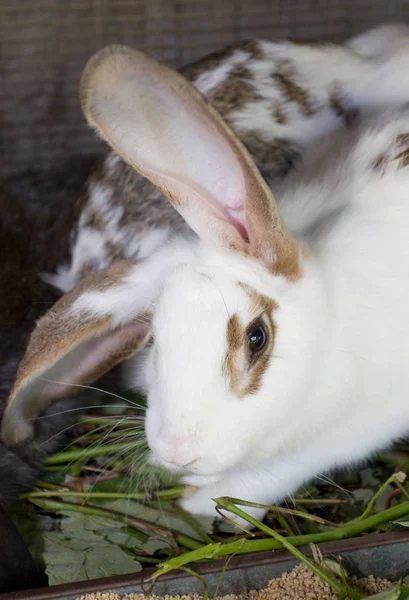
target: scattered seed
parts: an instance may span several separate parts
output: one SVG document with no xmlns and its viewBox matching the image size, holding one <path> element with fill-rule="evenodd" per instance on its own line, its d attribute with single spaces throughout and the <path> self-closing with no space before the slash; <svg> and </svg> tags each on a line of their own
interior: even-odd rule
<svg viewBox="0 0 409 600">
<path fill-rule="evenodd" d="M 338 600 L 337 596 L 329 586 L 304 565 L 299 565 L 290 572 L 285 572 L 278 578 L 272 579 L 266 588 L 258 591 L 254 590 L 244 592 L 238 595 L 232 594 L 217 598 L 221 600 Z M 196 593 L 185 595 L 166 596 L 146 595 L 139 593 L 132 593 L 121 598 L 119 595 L 111 593 L 102 594 L 98 592 L 93 594 L 85 594 L 76 600 L 202 600 L 202 596 Z M 364 578 L 351 577 L 351 584 L 366 594 L 375 594 L 389 589 L 393 586 L 392 582 L 372 576 Z"/>
</svg>

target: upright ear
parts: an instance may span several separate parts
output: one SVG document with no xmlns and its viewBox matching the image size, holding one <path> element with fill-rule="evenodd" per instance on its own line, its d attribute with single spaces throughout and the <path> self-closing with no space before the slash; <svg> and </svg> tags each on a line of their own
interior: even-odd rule
<svg viewBox="0 0 409 600">
<path fill-rule="evenodd" d="M 59 300 L 47 314 L 40 319 L 30 339 L 26 353 L 18 369 L 16 381 L 4 413 L 2 425 L 2 437 L 5 443 L 10 445 L 21 442 L 32 436 L 35 419 L 55 400 L 78 392 L 80 387 L 92 383 L 120 362 L 131 356 L 146 344 L 150 336 L 152 294 L 145 284 L 141 291 L 142 283 L 139 272 L 147 266 L 142 263 L 133 265 L 122 260 L 107 269 L 89 276 Z"/>
<path fill-rule="evenodd" d="M 295 280 L 300 274 L 299 247 L 280 216 L 273 196 L 247 151 L 219 115 L 189 82 L 176 72 L 143 53 L 121 46 L 112 46 L 101 51 L 91 58 L 84 71 L 81 82 L 80 93 L 83 110 L 89 122 L 112 147 L 141 174 L 159 188 L 199 236 L 222 246 L 235 249 L 261 259 L 271 271 Z"/>
</svg>

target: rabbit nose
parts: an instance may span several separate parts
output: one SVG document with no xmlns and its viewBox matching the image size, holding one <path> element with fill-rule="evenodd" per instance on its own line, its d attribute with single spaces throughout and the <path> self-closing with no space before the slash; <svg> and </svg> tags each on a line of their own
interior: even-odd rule
<svg viewBox="0 0 409 600">
<path fill-rule="evenodd" d="M 183 468 L 193 465 L 199 458 L 196 447 L 191 437 L 183 437 L 180 436 L 176 437 L 168 438 L 162 441 L 158 445 L 158 455 L 164 460 L 178 467 Z"/>
</svg>

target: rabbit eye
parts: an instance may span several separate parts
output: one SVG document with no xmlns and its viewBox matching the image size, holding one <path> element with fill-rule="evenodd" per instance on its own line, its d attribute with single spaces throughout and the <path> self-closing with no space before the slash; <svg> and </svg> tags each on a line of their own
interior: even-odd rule
<svg viewBox="0 0 409 600">
<path fill-rule="evenodd" d="M 257 354 L 261 352 L 265 347 L 267 342 L 267 332 L 265 326 L 261 323 L 252 325 L 247 335 L 247 345 L 250 352 L 251 357 L 253 357 Z"/>
</svg>

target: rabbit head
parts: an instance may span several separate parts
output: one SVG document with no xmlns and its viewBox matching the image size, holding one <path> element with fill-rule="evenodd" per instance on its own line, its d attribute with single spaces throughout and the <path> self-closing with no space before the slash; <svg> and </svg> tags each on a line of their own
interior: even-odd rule
<svg viewBox="0 0 409 600">
<path fill-rule="evenodd" d="M 171 470 L 205 475 L 216 474 L 256 456 L 263 439 L 273 439 L 278 452 L 288 429 L 288 413 L 303 401 L 301 392 L 312 373 L 310 343 L 317 338 L 317 285 L 307 251 L 292 237 L 280 215 L 274 198 L 244 147 L 206 100 L 180 75 L 142 53 L 123 47 L 110 47 L 93 57 L 84 71 L 81 87 L 82 106 L 89 122 L 127 162 L 158 187 L 198 235 L 197 240 L 174 240 L 150 257 L 136 263 L 122 262 L 83 280 L 38 323 L 21 366 L 3 423 L 3 438 L 11 444 L 31 435 L 32 421 L 53 400 L 97 379 L 103 373 L 145 346 L 153 335 L 153 342 L 147 354 L 144 377 L 148 399 L 146 431 L 153 458 Z"/>
</svg>

